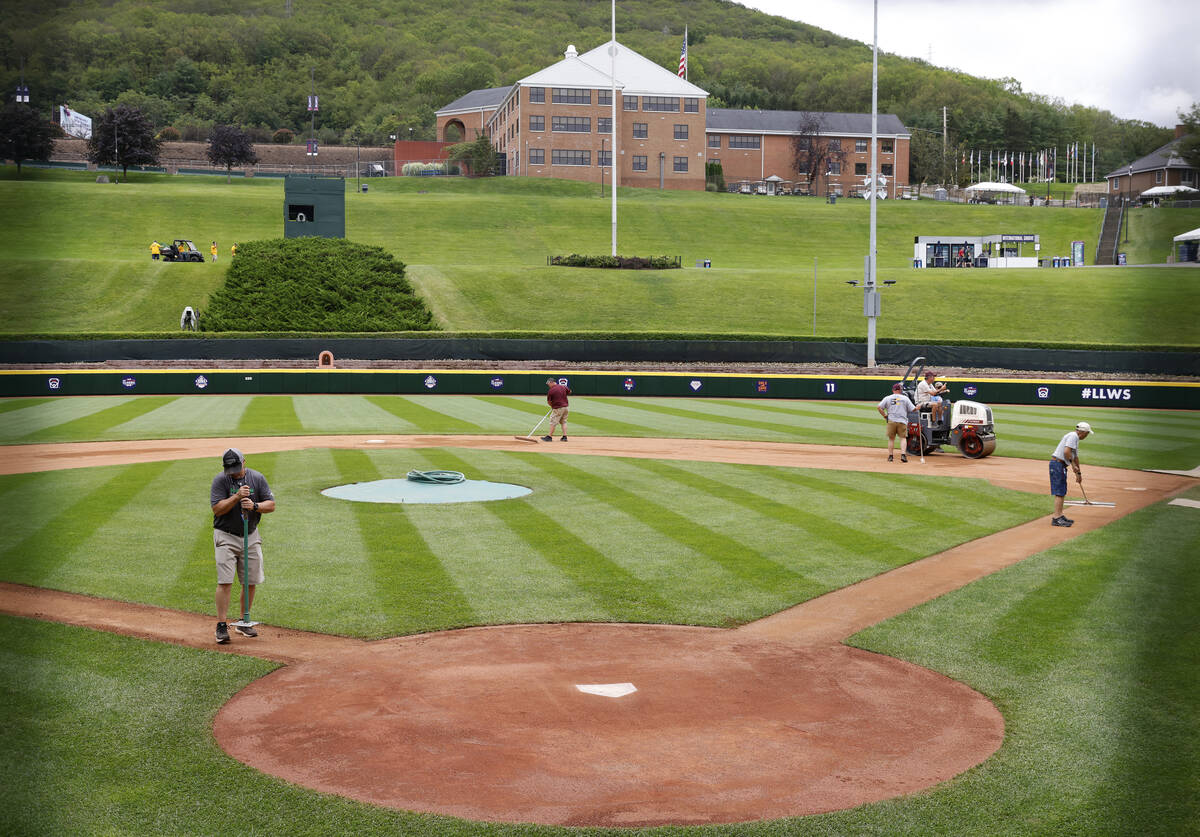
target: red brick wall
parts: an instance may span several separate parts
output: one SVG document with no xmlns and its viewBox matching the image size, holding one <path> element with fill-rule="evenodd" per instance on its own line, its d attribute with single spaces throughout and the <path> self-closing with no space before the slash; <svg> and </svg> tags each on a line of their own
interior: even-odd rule
<svg viewBox="0 0 1200 837">
<path fill-rule="evenodd" d="M 721 134 L 721 149 L 706 147 L 707 159 L 720 159 L 727 185 L 744 180 L 757 181 L 774 175 L 794 182 L 806 180 L 795 171 L 793 160 L 792 137 L 779 135 L 760 135 L 761 149 L 728 148 L 728 134 Z M 840 188 L 843 194 L 850 194 L 862 187 L 864 176 L 855 174 L 855 164 L 862 163 L 870 170 L 870 139 L 866 138 L 867 151 L 856 151 L 856 141 L 863 138 L 824 136 L 820 140 L 839 139 L 844 156 L 840 175 L 820 176 L 817 184 L 821 192 Z M 881 149 L 886 142 L 892 142 L 893 153 L 880 152 L 878 160 L 882 171 L 885 164 L 893 165 L 893 176 L 888 177 L 889 192 L 909 185 L 909 163 L 910 143 L 908 138 L 891 139 L 880 137 Z"/>
</svg>

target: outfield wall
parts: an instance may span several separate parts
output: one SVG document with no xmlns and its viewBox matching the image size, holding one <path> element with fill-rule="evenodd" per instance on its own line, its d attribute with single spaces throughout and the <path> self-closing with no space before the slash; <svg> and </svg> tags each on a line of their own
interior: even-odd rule
<svg viewBox="0 0 1200 837">
<path fill-rule="evenodd" d="M 277 369 L 67 370 L 0 371 L 0 396 L 148 395 L 387 394 L 544 395 L 547 371 L 451 370 L 281 370 Z M 797 399 L 875 401 L 890 393 L 895 377 L 852 375 L 758 375 L 754 374 L 580 371 L 557 376 L 566 379 L 576 396 Z M 1174 383 L 1096 379 L 1048 380 L 944 377 L 955 401 L 965 398 L 992 404 L 1041 404 L 1063 406 L 1103 406 L 1184 409 L 1200 409 L 1200 383 Z"/>
<path fill-rule="evenodd" d="M 579 363 L 622 362 L 703 363 L 843 363 L 866 366 L 866 345 L 860 342 L 777 340 L 710 340 L 554 339 L 429 336 L 396 338 L 274 338 L 268 339 L 206 338 L 0 341 L 0 365 L 141 361 L 178 361 L 182 363 L 251 359 L 310 360 L 315 364 L 320 351 L 330 350 L 337 359 L 436 361 L 442 360 L 533 361 L 546 360 Z M 924 356 L 930 366 L 1097 373 L 1107 375 L 1152 374 L 1200 377 L 1200 352 L 1109 350 L 1105 351 L 879 343 L 875 359 L 882 364 L 907 366 L 916 356 Z"/>
</svg>

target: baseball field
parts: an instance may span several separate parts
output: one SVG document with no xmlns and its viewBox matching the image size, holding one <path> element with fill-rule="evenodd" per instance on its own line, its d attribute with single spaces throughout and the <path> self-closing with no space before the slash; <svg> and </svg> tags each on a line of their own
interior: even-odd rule
<svg viewBox="0 0 1200 837">
<path fill-rule="evenodd" d="M 428 395 L 123 396 L 0 399 L 0 492 L 11 523 L 0 531 L 0 723 L 5 729 L 0 833 L 17 835 L 168 834 L 644 835 L 1174 835 L 1196 833 L 1200 815 L 1200 638 L 1195 603 L 1200 592 L 1200 412 L 995 405 L 998 452 L 975 462 L 947 452 L 886 463 L 881 420 L 869 402 L 572 397 L 569 442 L 518 442 L 547 409 L 539 397 Z M 386 178 L 347 196 L 349 237 L 395 252 L 445 332 L 853 337 L 863 330 L 860 288 L 866 204 L 630 190 L 622 201 L 623 253 L 681 255 L 685 270 L 616 276 L 545 266 L 548 254 L 607 251 L 607 205 L 589 184 Z M 31 172 L 19 179 L 0 169 L 0 330 L 6 338 L 169 335 L 184 304 L 201 307 L 223 281 L 230 243 L 280 235 L 280 182 L 135 174 L 117 187 L 80 172 Z M 880 338 L 1195 350 L 1195 269 L 1158 267 L 942 272 L 910 269 L 913 234 L 1037 232 L 1050 256 L 1099 233 L 1099 210 L 945 205 L 891 201 L 880 212 L 880 266 L 887 279 Z M 207 490 L 229 445 L 270 480 L 279 508 L 262 522 L 266 573 L 252 611 L 261 636 L 214 644 L 212 529 Z M 530 488 L 517 500 L 425 505 L 346 502 L 322 490 L 401 477 L 412 470 L 460 470 L 468 479 Z M 1061 436 L 1082 419 L 1097 431 L 1080 448 L 1089 504 L 1069 507 L 1073 528 L 1050 527 L 1046 460 Z M 1164 261 L 1176 223 L 1194 227 L 1200 212 L 1137 210 L 1129 253 L 1141 264 Z M 150 262 L 152 238 L 220 242 L 217 265 Z"/>
</svg>

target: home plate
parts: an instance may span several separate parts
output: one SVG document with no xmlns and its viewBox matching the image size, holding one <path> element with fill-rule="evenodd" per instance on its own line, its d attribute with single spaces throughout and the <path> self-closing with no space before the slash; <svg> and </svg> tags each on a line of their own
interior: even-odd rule
<svg viewBox="0 0 1200 837">
<path fill-rule="evenodd" d="M 580 684 L 576 685 L 577 690 L 589 694 L 613 698 L 619 698 L 633 693 L 637 691 L 636 687 L 631 683 L 627 682 L 625 683 L 599 684 L 584 685 Z"/>
<path fill-rule="evenodd" d="M 1168 504 L 1194 508 L 1200 508 L 1200 501 L 1193 500 L 1185 498 L 1177 498 L 1170 501 Z"/>
</svg>

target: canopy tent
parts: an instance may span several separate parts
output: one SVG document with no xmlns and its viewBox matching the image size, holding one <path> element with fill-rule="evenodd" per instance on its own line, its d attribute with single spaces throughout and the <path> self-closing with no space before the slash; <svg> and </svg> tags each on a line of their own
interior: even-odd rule
<svg viewBox="0 0 1200 837">
<path fill-rule="evenodd" d="M 974 191 L 981 192 L 1008 193 L 1015 193 L 1025 194 L 1025 190 L 1012 184 L 995 182 L 982 182 L 966 187 L 965 191 L 970 192 Z"/>
<path fill-rule="evenodd" d="M 1139 198 L 1147 198 L 1166 197 L 1180 193 L 1193 192 L 1199 191 L 1191 187 L 1180 185 L 1174 186 L 1155 186 L 1139 194 Z"/>
<path fill-rule="evenodd" d="M 1176 236 L 1172 239 L 1177 242 L 1184 241 L 1200 241 L 1200 227 Z"/>
</svg>

